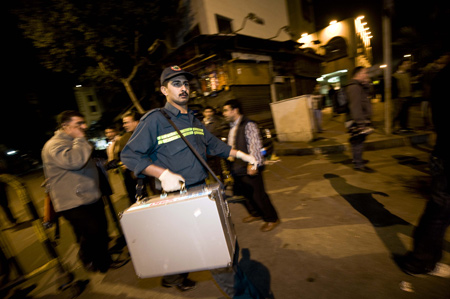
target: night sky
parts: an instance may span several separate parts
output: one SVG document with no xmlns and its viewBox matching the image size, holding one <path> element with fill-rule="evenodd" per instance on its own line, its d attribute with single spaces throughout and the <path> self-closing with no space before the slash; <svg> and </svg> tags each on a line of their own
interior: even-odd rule
<svg viewBox="0 0 450 299">
<path fill-rule="evenodd" d="M 39 64 L 36 51 L 29 40 L 25 40 L 17 26 L 17 18 L 8 12 L 6 36 L 4 37 L 6 41 L 4 49 L 4 64 L 6 68 L 4 86 L 5 91 L 2 101 L 2 114 L 0 118 L 2 131 L 0 143 L 9 148 L 19 148 L 28 151 L 38 151 L 56 126 L 54 115 L 63 110 L 77 108 L 72 89 L 74 82 L 67 74 L 57 74 L 47 70 Z"/>
<path fill-rule="evenodd" d="M 408 27 L 413 28 L 419 37 L 411 48 L 420 46 L 429 47 L 429 53 L 423 53 L 421 58 L 415 57 L 423 61 L 427 60 L 431 61 L 433 56 L 433 52 L 440 50 L 439 46 L 434 49 L 430 46 L 440 39 L 450 39 L 448 27 L 448 21 L 450 17 L 450 1 L 436 0 L 429 0 L 415 3 L 409 0 L 392 0 L 394 4 L 393 14 L 391 18 L 391 37 L 392 42 L 398 41 L 400 37 L 404 36 L 404 29 Z M 383 0 L 362 1 L 356 0 L 312 0 L 315 7 L 315 19 L 317 29 L 321 29 L 327 26 L 331 20 L 335 20 L 339 21 L 349 18 L 354 18 L 360 15 L 364 15 L 373 36 L 371 41 L 373 56 L 373 64 L 378 64 L 385 63 L 383 59 L 383 31 L 382 24 Z M 405 54 L 409 54 L 411 49 L 394 45 L 392 48 L 392 58 L 394 62 L 399 60 Z"/>
<path fill-rule="evenodd" d="M 56 74 L 49 71 L 40 66 L 36 52 L 30 41 L 23 39 L 20 31 L 17 27 L 17 19 L 12 15 L 8 13 L 6 36 L 7 43 L 4 49 L 6 64 L 6 81 L 4 85 L 7 91 L 2 101 L 2 112 L 1 121 L 2 131 L 0 144 L 4 144 L 8 147 L 16 147 L 39 151 L 44 142 L 50 137 L 55 126 L 54 115 L 66 109 L 77 109 L 73 91 L 76 79 L 66 74 Z M 382 27 L 381 23 L 382 1 L 318 0 L 313 0 L 315 7 L 316 28 L 321 29 L 327 26 L 331 20 L 341 20 L 354 17 L 364 14 L 374 37 L 372 41 L 374 64 L 383 62 L 382 51 Z M 433 24 L 429 24 L 424 14 L 428 13 L 429 6 L 412 5 L 410 1 L 402 0 L 396 0 L 396 14 L 393 20 L 393 39 L 397 35 L 399 26 L 407 24 L 414 26 L 420 25 L 423 30 L 433 30 Z M 16 1 L 8 1 L 5 5 L 13 6 Z M 427 4 L 438 0 L 429 0 Z M 11 7 L 7 7 L 8 12 Z"/>
</svg>

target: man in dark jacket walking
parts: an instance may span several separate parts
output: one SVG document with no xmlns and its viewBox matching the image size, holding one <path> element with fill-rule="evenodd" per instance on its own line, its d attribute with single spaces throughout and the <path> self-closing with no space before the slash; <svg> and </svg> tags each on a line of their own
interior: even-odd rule
<svg viewBox="0 0 450 299">
<path fill-rule="evenodd" d="M 261 227 L 261 231 L 266 232 L 273 230 L 280 222 L 276 211 L 272 204 L 270 199 L 265 190 L 262 174 L 263 158 L 260 151 L 262 144 L 257 125 L 252 121 L 242 115 L 242 109 L 238 100 L 229 100 L 224 105 L 223 110 L 223 114 L 226 120 L 230 122 L 231 127 L 228 138 L 228 143 L 232 148 L 250 155 L 256 158 L 258 165 L 258 169 L 253 169 L 247 162 L 240 160 L 235 160 L 232 162 L 231 171 L 235 181 L 235 191 L 237 186 L 246 199 L 245 205 L 250 215 L 242 220 L 245 224 L 262 219 L 266 223 Z"/>
<path fill-rule="evenodd" d="M 346 87 L 346 91 L 349 102 L 349 108 L 350 112 L 347 116 L 347 120 L 346 125 L 351 135 L 350 140 L 352 151 L 354 169 L 358 171 L 369 172 L 374 172 L 374 170 L 366 166 L 365 165 L 362 157 L 363 151 L 363 144 L 368 134 L 369 134 L 374 130 L 370 127 L 371 121 L 372 111 L 370 95 L 369 77 L 366 68 L 359 66 L 354 69 L 352 78 Z"/>
</svg>

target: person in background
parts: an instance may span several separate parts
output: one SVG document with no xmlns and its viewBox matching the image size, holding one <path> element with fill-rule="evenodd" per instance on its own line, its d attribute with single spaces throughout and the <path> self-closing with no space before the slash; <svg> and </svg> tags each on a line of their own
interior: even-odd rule
<svg viewBox="0 0 450 299">
<path fill-rule="evenodd" d="M 312 105 L 314 120 L 315 126 L 317 133 L 321 133 L 323 132 L 322 125 L 322 113 L 324 97 L 320 92 L 320 85 L 316 84 L 313 92 L 312 101 Z"/>
<path fill-rule="evenodd" d="M 202 121 L 208 131 L 209 131 L 215 136 L 220 139 L 221 137 L 225 137 L 226 133 L 228 129 L 228 125 L 221 116 L 217 115 L 215 110 L 214 108 L 210 106 L 206 106 L 203 111 L 203 116 L 204 116 Z"/>
<path fill-rule="evenodd" d="M 117 150 L 119 154 L 119 160 L 122 161 L 121 155 L 124 148 L 127 143 L 138 125 L 141 115 L 135 111 L 131 111 L 124 114 L 122 118 L 123 125 L 125 132 L 120 138 L 117 146 Z M 125 188 L 127 192 L 130 204 L 131 205 L 136 202 L 136 194 L 137 178 L 130 169 L 125 166 L 126 165 L 121 165 L 121 169 L 123 177 Z"/>
<path fill-rule="evenodd" d="M 403 59 L 400 63 L 396 72 L 392 76 L 393 80 L 392 81 L 393 97 L 392 95 L 394 106 L 394 117 L 392 123 L 392 127 L 394 134 L 412 132 L 412 129 L 408 127 L 409 112 L 409 108 L 411 104 L 412 98 L 411 70 L 411 61 L 408 59 Z M 395 128 L 398 122 L 400 127 L 397 131 Z"/>
<path fill-rule="evenodd" d="M 367 166 L 366 167 L 363 158 L 364 142 L 368 134 L 369 134 L 374 130 L 371 127 L 372 107 L 370 95 L 370 80 L 366 68 L 359 66 L 353 69 L 352 78 L 346 86 L 345 91 L 348 97 L 349 105 L 349 111 L 346 124 L 351 135 L 350 140 L 352 151 L 354 170 L 370 173 L 375 171 Z"/>
<path fill-rule="evenodd" d="M 400 259 L 400 267 L 405 273 L 413 275 L 426 274 L 443 277 L 450 277 L 450 266 L 445 264 L 439 263 L 442 257 L 442 251 L 444 244 L 444 239 L 446 231 L 450 224 L 450 132 L 448 124 L 448 112 L 450 108 L 450 98 L 447 85 L 450 79 L 450 64 L 448 60 L 446 65 L 435 77 L 431 84 L 431 100 L 432 118 L 436 135 L 436 140 L 434 148 L 430 158 L 430 168 L 432 180 L 431 185 L 431 197 L 427 202 L 425 209 L 415 230 L 413 236 L 413 250 Z"/>
<path fill-rule="evenodd" d="M 10 223 L 14 225 L 17 223 L 17 219 L 14 216 L 10 208 L 8 196 L 7 191 L 7 184 L 0 181 L 0 205 L 2 208 L 4 212 Z M 7 173 L 7 166 L 6 159 L 3 158 L 3 154 L 4 153 L 0 152 L 0 174 L 5 173 Z"/>
<path fill-rule="evenodd" d="M 106 150 L 108 163 L 109 162 L 113 160 L 117 160 L 119 158 L 118 156 L 119 152 L 118 145 L 118 141 L 120 138 L 119 133 L 117 129 L 114 125 L 110 125 L 112 126 L 108 126 L 105 130 L 105 135 L 108 140 L 108 145 Z"/>
<path fill-rule="evenodd" d="M 431 90 L 431 85 L 436 74 L 440 72 L 446 65 L 450 59 L 450 53 L 445 53 L 431 63 L 426 66 L 423 71 L 423 100 L 421 104 L 421 108 L 423 123 L 425 129 L 429 128 L 431 124 L 430 110 Z"/>
<path fill-rule="evenodd" d="M 0 205 L 2 208 L 6 216 L 11 224 L 15 225 L 17 222 L 17 220 L 12 213 L 9 203 L 7 192 L 7 184 L 0 182 Z"/>
<path fill-rule="evenodd" d="M 261 153 L 262 143 L 260 134 L 256 123 L 250 120 L 242 114 L 242 110 L 241 105 L 238 100 L 228 100 L 223 107 L 223 114 L 225 118 L 230 124 L 230 130 L 228 139 L 228 143 L 232 148 L 250 155 L 256 158 L 258 168 L 254 169 L 244 161 L 234 159 L 231 163 L 231 172 L 234 178 L 236 194 L 242 193 L 246 199 L 245 206 L 250 215 L 243 219 L 244 224 L 263 219 L 264 223 L 260 230 L 263 232 L 269 232 L 279 225 L 280 221 L 277 213 L 265 189 L 262 173 L 264 163 L 264 159 Z"/>
<path fill-rule="evenodd" d="M 53 137 L 46 142 L 42 150 L 42 158 L 45 176 L 47 180 L 47 186 L 55 211 L 64 217 L 72 227 L 80 248 L 78 255 L 86 270 L 105 272 L 111 267 L 115 265 L 111 259 L 108 249 L 109 238 L 107 230 L 107 221 L 101 194 L 98 170 L 92 157 L 93 147 L 86 138 L 87 126 L 83 115 L 77 111 L 68 110 L 58 114 L 58 128 Z"/>
<path fill-rule="evenodd" d="M 216 137 L 220 139 L 226 137 L 228 129 L 228 125 L 221 116 L 217 115 L 213 107 L 209 106 L 206 106 L 203 111 L 203 118 L 202 122 L 205 126 L 207 130 L 213 134 Z M 224 173 L 223 175 L 224 168 L 225 162 L 219 157 L 207 155 L 207 162 L 208 164 L 219 179 L 224 180 Z"/>
<path fill-rule="evenodd" d="M 328 87 L 328 96 L 332 104 L 333 113 L 333 117 L 335 117 L 339 115 L 338 108 L 337 98 L 336 91 L 333 86 L 333 85 L 330 84 Z"/>
</svg>

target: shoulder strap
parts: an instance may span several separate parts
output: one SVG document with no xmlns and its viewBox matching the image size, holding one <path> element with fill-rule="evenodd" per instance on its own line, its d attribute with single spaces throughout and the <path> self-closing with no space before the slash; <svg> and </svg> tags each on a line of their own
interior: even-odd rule
<svg viewBox="0 0 450 299">
<path fill-rule="evenodd" d="M 160 111 L 174 128 L 183 140 L 194 154 L 201 163 L 208 171 L 214 178 L 219 184 L 222 189 L 224 189 L 224 185 L 223 184 L 214 173 L 203 158 L 201 156 L 189 142 L 180 131 L 167 113 L 164 109 L 160 109 Z"/>
</svg>

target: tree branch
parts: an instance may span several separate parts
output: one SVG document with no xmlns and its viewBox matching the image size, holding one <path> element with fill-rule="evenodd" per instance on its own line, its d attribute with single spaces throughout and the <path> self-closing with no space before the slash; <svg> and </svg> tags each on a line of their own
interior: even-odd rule
<svg viewBox="0 0 450 299">
<path fill-rule="evenodd" d="M 141 66 L 144 65 L 145 61 L 146 60 L 142 58 L 139 62 L 140 63 L 138 63 L 134 65 L 132 70 L 129 76 L 125 80 L 129 82 L 130 81 L 132 80 Z"/>
<path fill-rule="evenodd" d="M 103 62 L 98 62 L 98 64 L 101 70 L 106 74 L 116 80 L 120 82 L 122 80 L 118 77 L 112 72 L 106 69 L 106 68 Z"/>
</svg>

